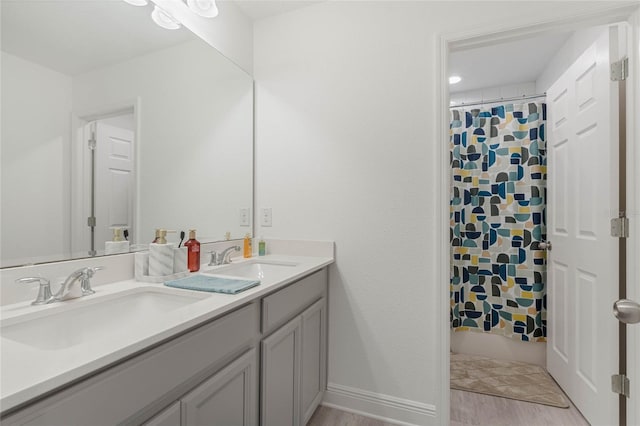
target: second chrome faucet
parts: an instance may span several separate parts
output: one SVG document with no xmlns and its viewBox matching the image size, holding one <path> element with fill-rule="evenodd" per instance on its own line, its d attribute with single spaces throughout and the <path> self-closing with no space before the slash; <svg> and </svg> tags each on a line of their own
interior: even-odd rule
<svg viewBox="0 0 640 426">
<path fill-rule="evenodd" d="M 214 251 L 210 251 L 211 257 L 208 266 L 216 266 L 230 263 L 229 257 L 232 251 L 239 251 L 241 250 L 240 246 L 232 246 L 227 248 L 221 252 Z"/>
</svg>

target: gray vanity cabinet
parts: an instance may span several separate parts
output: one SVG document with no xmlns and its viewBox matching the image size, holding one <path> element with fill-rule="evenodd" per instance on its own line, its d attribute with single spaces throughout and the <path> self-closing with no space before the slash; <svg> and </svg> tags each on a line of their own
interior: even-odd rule
<svg viewBox="0 0 640 426">
<path fill-rule="evenodd" d="M 301 316 L 301 331 L 302 335 L 301 348 L 301 380 L 300 397 L 302 424 L 305 425 L 309 420 L 322 399 L 326 385 L 326 355 L 327 351 L 326 344 L 327 340 L 326 327 L 326 299 L 323 298 L 307 309 Z"/>
<path fill-rule="evenodd" d="M 239 403 L 248 405 L 242 411 L 248 413 L 246 422 L 238 424 L 256 425 L 258 389 L 256 375 L 257 356 L 255 347 L 259 337 L 259 303 L 251 303 L 106 370 L 92 377 L 58 392 L 1 421 L 3 425 L 19 425 L 42 426 L 63 425 L 67 426 L 138 425 L 150 420 L 150 425 L 174 425 L 173 420 L 178 409 L 175 403 L 180 402 L 180 416 L 184 419 L 185 413 L 192 413 L 197 417 L 230 396 L 240 395 Z M 239 387 L 238 377 L 242 380 Z"/>
<path fill-rule="evenodd" d="M 257 423 L 256 401 L 257 393 L 257 353 L 256 349 L 251 349 L 222 370 L 211 377 L 184 396 L 178 401 L 144 424 L 144 426 L 188 426 L 211 425 L 240 426 L 251 426 Z"/>
<path fill-rule="evenodd" d="M 289 311 L 297 313 L 290 320 L 263 339 L 261 345 L 261 426 L 292 426 L 305 425 L 321 401 L 326 384 L 326 270 L 322 270 L 286 288 L 263 299 L 263 324 L 267 329 L 285 318 L 280 315 L 274 323 L 267 318 L 269 309 L 265 309 L 265 305 L 278 306 L 286 306 Z"/>
<path fill-rule="evenodd" d="M 261 365 L 262 377 L 261 426 L 295 426 L 299 424 L 299 417 L 300 407 L 298 403 L 299 399 L 301 338 L 301 322 L 299 317 L 291 321 L 267 338 L 262 341 L 262 361 Z"/>
<path fill-rule="evenodd" d="M 126 425 L 165 426 L 219 425 L 224 426 L 296 426 L 306 424 L 321 400 L 326 386 L 326 326 L 327 272 L 325 268 L 197 327 L 47 396 L 16 412 L 2 418 L 2 425 L 50 426 L 54 425 L 77 426 Z"/>
<path fill-rule="evenodd" d="M 252 349 L 189 393 L 181 399 L 183 421 L 182 426 L 213 425 L 240 426 L 250 426 L 257 423 L 256 401 L 257 379 L 257 350 Z"/>
<path fill-rule="evenodd" d="M 173 404 L 154 417 L 142 426 L 181 426 L 181 404 L 179 400 Z"/>
</svg>

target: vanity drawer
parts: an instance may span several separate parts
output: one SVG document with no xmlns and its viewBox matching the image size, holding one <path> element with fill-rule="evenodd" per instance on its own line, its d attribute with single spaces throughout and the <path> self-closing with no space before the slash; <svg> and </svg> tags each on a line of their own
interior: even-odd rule
<svg viewBox="0 0 640 426">
<path fill-rule="evenodd" d="M 326 293 L 327 281 L 327 269 L 325 268 L 307 277 L 295 282 L 284 288 L 262 299 L 262 333 L 266 334 L 274 330 L 279 326 L 282 325 L 301 312 Z"/>
<path fill-rule="evenodd" d="M 225 366 L 234 358 L 255 345 L 259 332 L 258 303 L 253 303 L 120 364 L 31 406 L 13 416 L 3 420 L 3 425 L 94 425 L 112 425 L 126 423 L 140 423 L 133 420 L 162 401 L 174 401 L 204 378 Z"/>
</svg>

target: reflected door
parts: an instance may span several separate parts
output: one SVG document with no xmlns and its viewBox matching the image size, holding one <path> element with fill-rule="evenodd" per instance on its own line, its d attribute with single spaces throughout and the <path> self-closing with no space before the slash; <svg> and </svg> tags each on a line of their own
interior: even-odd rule
<svg viewBox="0 0 640 426">
<path fill-rule="evenodd" d="M 99 254 L 103 253 L 105 241 L 111 241 L 113 233 L 112 227 L 126 227 L 133 236 L 134 200 L 134 135 L 133 131 L 99 121 L 95 125 L 96 132 L 95 137 L 96 141 L 95 154 L 95 215 L 96 219 L 95 236 L 95 249 Z"/>
<path fill-rule="evenodd" d="M 609 32 L 605 31 L 554 84 L 547 92 L 549 125 L 548 164 L 548 237 L 554 247 L 548 254 L 547 292 L 548 320 L 547 368 L 588 421 L 594 425 L 618 425 L 618 396 L 611 391 L 610 376 L 618 371 L 618 343 L 617 324 L 610 311 L 618 293 L 618 240 L 610 236 L 610 218 L 617 216 L 618 196 L 618 174 L 617 130 L 611 123 L 617 123 L 617 94 L 609 77 Z"/>
</svg>

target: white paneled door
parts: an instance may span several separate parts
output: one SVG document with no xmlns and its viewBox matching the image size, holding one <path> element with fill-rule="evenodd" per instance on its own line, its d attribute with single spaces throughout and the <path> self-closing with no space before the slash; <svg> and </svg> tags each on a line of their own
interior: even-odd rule
<svg viewBox="0 0 640 426">
<path fill-rule="evenodd" d="M 616 32 L 606 30 L 547 91 L 548 113 L 548 240 L 553 244 L 548 253 L 547 291 L 548 325 L 547 368 L 591 425 L 618 425 L 618 396 L 611 391 L 611 375 L 618 372 L 618 324 L 610 310 L 618 294 L 618 240 L 610 236 L 610 219 L 618 214 L 617 85 L 610 80 L 610 43 L 615 42 Z"/>
<path fill-rule="evenodd" d="M 130 130 L 121 128 L 99 121 L 96 124 L 96 163 L 95 172 L 96 176 L 95 191 L 96 223 L 95 233 L 96 249 L 100 253 L 104 248 L 104 241 L 112 241 L 112 227 L 122 227 L 127 228 L 132 236 L 134 191 L 134 133 Z"/>
</svg>

